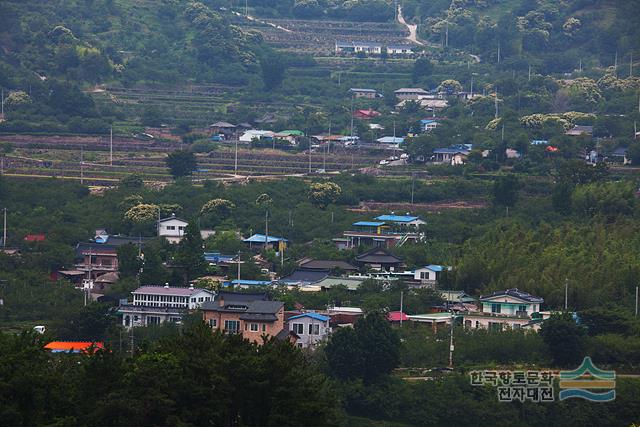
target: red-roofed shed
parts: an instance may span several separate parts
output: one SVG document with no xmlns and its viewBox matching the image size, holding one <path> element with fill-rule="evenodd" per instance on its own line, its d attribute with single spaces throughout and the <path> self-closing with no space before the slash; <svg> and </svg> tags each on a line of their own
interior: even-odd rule
<svg viewBox="0 0 640 427">
<path fill-rule="evenodd" d="M 67 353 L 69 352 L 74 353 L 88 353 L 92 346 L 94 350 L 104 349 L 104 342 L 84 342 L 62 341 L 52 341 L 43 347 L 53 353 L 58 353 L 62 352 Z"/>
<path fill-rule="evenodd" d="M 392 311 L 387 314 L 387 320 L 394 322 L 407 321 L 409 320 L 408 316 L 404 313 L 399 311 Z"/>
</svg>

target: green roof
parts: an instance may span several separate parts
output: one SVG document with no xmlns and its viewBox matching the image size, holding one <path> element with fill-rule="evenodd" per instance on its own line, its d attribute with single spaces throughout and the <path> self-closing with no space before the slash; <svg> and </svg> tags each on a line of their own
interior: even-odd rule
<svg viewBox="0 0 640 427">
<path fill-rule="evenodd" d="M 358 286 L 365 280 L 364 279 L 352 278 L 328 277 L 318 282 L 312 284 L 315 286 L 319 286 L 322 287 L 329 288 L 337 286 L 342 285 L 346 286 L 348 290 L 357 290 Z"/>
<path fill-rule="evenodd" d="M 283 135 L 300 136 L 304 136 L 304 132 L 303 132 L 299 130 L 284 130 L 276 133 Z"/>
</svg>

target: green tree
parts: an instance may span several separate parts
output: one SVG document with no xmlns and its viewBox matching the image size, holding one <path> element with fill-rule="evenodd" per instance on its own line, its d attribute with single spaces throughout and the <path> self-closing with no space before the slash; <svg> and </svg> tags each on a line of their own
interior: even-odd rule
<svg viewBox="0 0 640 427">
<path fill-rule="evenodd" d="M 627 155 L 633 165 L 636 166 L 640 165 L 640 143 L 636 142 L 631 144 L 628 148 Z"/>
<path fill-rule="evenodd" d="M 168 271 L 164 265 L 158 245 L 152 243 L 145 246 L 143 254 L 144 256 L 142 270 L 139 277 L 141 285 L 154 285 L 164 284 L 168 279 Z"/>
<path fill-rule="evenodd" d="M 204 258 L 203 242 L 197 222 L 191 219 L 185 229 L 185 233 L 177 248 L 174 260 L 176 267 L 180 268 L 183 273 L 184 282 L 197 277 L 206 271 L 206 262 Z"/>
<path fill-rule="evenodd" d="M 330 204 L 336 202 L 342 193 L 342 190 L 340 186 L 332 182 L 322 182 L 320 183 L 312 183 L 309 188 L 308 196 L 312 204 L 322 209 L 326 208 Z"/>
<path fill-rule="evenodd" d="M 139 270 L 142 265 L 139 255 L 139 250 L 137 246 L 131 243 L 119 246 L 117 250 L 118 258 L 118 265 L 119 271 L 122 277 L 132 277 L 138 274 Z"/>
<path fill-rule="evenodd" d="M 143 188 L 144 184 L 142 177 L 138 174 L 129 174 L 120 180 L 118 184 L 118 188 L 125 190 L 135 190 Z"/>
<path fill-rule="evenodd" d="M 566 367 L 572 366 L 581 362 L 585 354 L 586 348 L 586 333 L 585 328 L 577 324 L 573 318 L 571 313 L 566 312 L 559 314 L 555 314 L 543 323 L 539 332 L 548 348 L 549 353 L 557 366 Z"/>
<path fill-rule="evenodd" d="M 521 185 L 518 179 L 515 175 L 505 175 L 503 176 L 499 176 L 494 183 L 492 194 L 492 200 L 495 205 L 510 207 L 512 207 L 516 204 L 519 190 Z"/>
<path fill-rule="evenodd" d="M 274 53 L 275 54 L 268 54 L 263 56 L 260 61 L 260 65 L 261 73 L 265 88 L 265 90 L 270 91 L 281 85 L 284 79 L 286 68 L 286 61 L 284 57 Z"/>
<path fill-rule="evenodd" d="M 197 161 L 195 156 L 192 152 L 184 150 L 179 150 L 171 153 L 167 156 L 166 161 L 167 166 L 170 170 L 170 172 L 175 178 L 187 176 L 191 175 L 193 171 L 197 168 Z"/>
<path fill-rule="evenodd" d="M 420 57 L 414 63 L 412 71 L 412 79 L 413 83 L 418 83 L 424 78 L 430 76 L 433 72 L 433 64 L 429 59 Z"/>
<path fill-rule="evenodd" d="M 161 125 L 162 117 L 161 111 L 156 107 L 146 107 L 141 118 L 141 123 L 146 126 L 157 127 Z"/>
<path fill-rule="evenodd" d="M 391 327 L 389 323 L 380 312 L 371 312 L 358 320 L 352 331 L 348 328 L 339 329 L 330 338 L 325 349 L 328 365 L 333 375 L 339 378 L 346 379 L 360 378 L 369 382 L 388 374 L 400 364 L 400 340 L 397 334 Z"/>
</svg>

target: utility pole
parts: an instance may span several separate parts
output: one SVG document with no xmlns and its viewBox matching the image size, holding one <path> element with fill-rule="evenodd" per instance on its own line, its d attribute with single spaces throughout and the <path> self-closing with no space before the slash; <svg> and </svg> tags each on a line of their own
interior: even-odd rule
<svg viewBox="0 0 640 427">
<path fill-rule="evenodd" d="M 504 140 L 504 124 L 502 124 L 501 135 L 501 141 L 503 144 Z"/>
<path fill-rule="evenodd" d="M 236 138 L 235 145 L 235 155 L 234 168 L 234 172 L 237 176 L 238 162 L 238 146 L 239 138 Z"/>
<path fill-rule="evenodd" d="M 83 156 L 83 146 L 81 146 L 81 158 L 80 165 L 81 181 L 81 185 L 83 185 L 84 181 L 84 173 L 83 169 L 84 165 Z"/>
<path fill-rule="evenodd" d="M 566 312 L 568 308 L 568 279 L 565 279 L 565 297 L 564 308 Z"/>
<path fill-rule="evenodd" d="M 498 41 L 497 54 L 497 63 L 500 63 L 500 52 L 501 48 L 500 41 Z"/>
<path fill-rule="evenodd" d="M 631 52 L 630 56 L 629 73 L 629 77 L 632 77 L 633 75 L 633 52 Z"/>
<path fill-rule="evenodd" d="M 450 331 L 450 337 L 449 358 L 449 363 L 448 367 L 453 369 L 453 362 L 454 340 L 454 325 L 455 317 L 453 311 L 453 310 L 450 311 L 451 315 L 450 322 L 451 326 Z"/>
<path fill-rule="evenodd" d="M 400 296 L 400 326 L 402 326 L 403 318 L 403 291 L 401 291 Z"/>
<path fill-rule="evenodd" d="M 310 175 L 312 171 L 311 160 L 311 144 L 309 140 L 308 154 L 309 154 L 308 168 L 308 172 Z"/>
<path fill-rule="evenodd" d="M 110 131 L 110 166 L 113 166 L 113 126 L 111 126 Z"/>
<path fill-rule="evenodd" d="M 636 286 L 635 291 L 635 315 L 637 318 L 638 314 L 638 304 L 639 288 L 640 287 Z"/>
<path fill-rule="evenodd" d="M 266 210 L 265 213 L 265 250 L 268 245 L 268 210 Z"/>
<path fill-rule="evenodd" d="M 614 74 L 617 78 L 617 69 L 618 57 L 618 53 L 616 50 L 614 60 Z"/>
<path fill-rule="evenodd" d="M 351 140 L 353 141 L 354 121 L 354 96 L 352 93 L 351 102 L 351 115 L 350 132 Z"/>
<path fill-rule="evenodd" d="M 411 204 L 414 204 L 414 188 L 415 176 L 413 172 L 412 171 L 411 178 L 412 178 L 411 185 Z"/>
<path fill-rule="evenodd" d="M 528 70 L 528 81 L 531 81 L 531 65 L 529 65 Z"/>
<path fill-rule="evenodd" d="M 248 0 L 245 0 L 245 14 L 248 18 L 249 15 L 248 14 Z"/>
<path fill-rule="evenodd" d="M 237 278 L 238 282 L 240 280 L 241 268 L 241 254 L 240 250 L 238 250 L 237 255 Z"/>
<path fill-rule="evenodd" d="M 496 120 L 499 116 L 498 99 L 498 89 L 496 86 L 495 101 L 494 99 L 495 107 L 495 118 Z"/>
<path fill-rule="evenodd" d="M 471 76 L 471 81 L 470 94 L 470 98 L 473 98 L 473 92 L 474 86 L 473 88 L 474 82 L 474 78 L 475 77 Z M 435 113 L 435 108 L 434 110 L 434 115 Z"/>
<path fill-rule="evenodd" d="M 449 28 L 448 20 L 444 22 L 446 22 L 445 39 L 445 47 L 448 47 Z"/>
<path fill-rule="evenodd" d="M 7 234 L 7 209 L 5 206 L 4 211 L 3 230 L 3 248 L 6 248 Z"/>
<path fill-rule="evenodd" d="M 579 71 L 581 74 L 582 70 L 582 60 L 580 57 L 579 64 Z"/>
<path fill-rule="evenodd" d="M 1 92 L 1 110 L 0 115 L 1 113 L 3 120 L 4 118 L 4 90 L 2 87 Z"/>
</svg>

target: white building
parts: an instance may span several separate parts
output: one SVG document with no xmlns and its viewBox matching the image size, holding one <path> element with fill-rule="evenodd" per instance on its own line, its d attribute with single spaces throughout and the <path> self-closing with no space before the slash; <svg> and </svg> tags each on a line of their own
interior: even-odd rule
<svg viewBox="0 0 640 427">
<path fill-rule="evenodd" d="M 240 136 L 239 139 L 240 142 L 250 143 L 255 139 L 259 140 L 265 138 L 273 138 L 275 133 L 271 131 L 265 130 L 248 130 Z"/>
<path fill-rule="evenodd" d="M 450 267 L 443 266 L 439 265 L 429 265 L 413 270 L 414 280 L 429 284 L 437 284 L 440 277 L 441 271 L 446 271 L 450 269 Z"/>
<path fill-rule="evenodd" d="M 318 343 L 326 338 L 331 331 L 329 324 L 330 317 L 315 313 L 305 313 L 289 318 L 289 330 L 297 335 L 296 345 L 302 348 L 307 348 L 315 346 Z"/>
<path fill-rule="evenodd" d="M 387 54 L 392 55 L 404 55 L 413 54 L 413 49 L 412 51 L 413 46 L 409 45 L 390 45 L 386 47 Z"/>
<path fill-rule="evenodd" d="M 174 213 L 170 217 L 158 220 L 158 237 L 164 237 L 171 243 L 179 243 L 184 235 L 186 227 L 188 224 L 188 222 L 176 217 Z"/>
<path fill-rule="evenodd" d="M 166 286 L 142 286 L 133 291 L 133 302 L 120 305 L 118 313 L 122 314 L 122 323 L 124 327 L 146 326 L 166 322 L 181 323 L 183 317 L 190 310 L 194 310 L 200 307 L 204 302 L 213 300 L 215 293 L 205 289 L 191 287 L 173 287 Z"/>
</svg>

